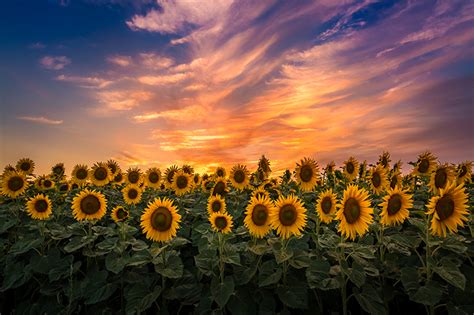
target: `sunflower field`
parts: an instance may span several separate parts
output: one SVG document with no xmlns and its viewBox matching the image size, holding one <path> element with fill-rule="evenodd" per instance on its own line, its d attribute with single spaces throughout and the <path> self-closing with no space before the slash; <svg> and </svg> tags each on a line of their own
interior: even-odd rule
<svg viewBox="0 0 474 315">
<path fill-rule="evenodd" d="M 99 162 L 91 166 L 77 165 L 68 173 L 60 162 L 53 166 L 49 175 L 35 175 L 35 163 L 28 157 L 4 168 L 0 181 L 0 314 L 332 314 L 385 314 L 389 313 L 474 314 L 474 246 L 472 161 L 456 164 L 441 163 L 430 151 L 420 154 L 415 162 L 408 163 L 409 173 L 401 174 L 402 161 L 392 163 L 389 152 L 384 152 L 373 165 L 350 156 L 339 168 L 333 162 L 322 168 L 314 159 L 304 158 L 291 169 L 273 175 L 269 161 L 264 155 L 252 171 L 241 163 L 229 168 L 219 167 L 211 174 L 197 174 L 191 165 L 171 166 L 165 170 L 130 168 L 123 172 L 116 161 Z"/>
</svg>

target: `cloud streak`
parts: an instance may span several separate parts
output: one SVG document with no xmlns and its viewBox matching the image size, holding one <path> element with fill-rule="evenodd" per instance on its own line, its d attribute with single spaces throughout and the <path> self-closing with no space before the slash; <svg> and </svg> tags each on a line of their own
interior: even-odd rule
<svg viewBox="0 0 474 315">
<path fill-rule="evenodd" d="M 71 61 L 68 57 L 64 56 L 45 56 L 41 58 L 39 62 L 42 67 L 49 70 L 60 70 L 65 69 L 63 68 L 71 63 Z"/>
<path fill-rule="evenodd" d="M 35 123 L 49 125 L 58 125 L 63 124 L 63 120 L 58 120 L 50 119 L 46 117 L 42 116 L 18 116 L 17 119 L 25 121 L 33 122 Z"/>
</svg>

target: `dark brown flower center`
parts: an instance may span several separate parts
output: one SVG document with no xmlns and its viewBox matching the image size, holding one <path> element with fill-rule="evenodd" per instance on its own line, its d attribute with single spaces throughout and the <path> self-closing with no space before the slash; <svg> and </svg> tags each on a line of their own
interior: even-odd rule
<svg viewBox="0 0 474 315">
<path fill-rule="evenodd" d="M 332 201 L 331 197 L 327 196 L 326 197 L 325 196 L 321 202 L 321 206 L 322 210 L 325 214 L 328 214 L 330 211 L 332 207 Z"/>
<path fill-rule="evenodd" d="M 355 171 L 355 167 L 353 163 L 352 162 L 348 162 L 346 165 L 346 169 L 349 174 L 351 174 Z"/>
<path fill-rule="evenodd" d="M 107 165 L 112 174 L 115 174 L 117 170 L 117 168 L 115 164 L 116 163 L 110 163 Z"/>
<path fill-rule="evenodd" d="M 228 225 L 226 217 L 217 217 L 215 220 L 215 224 L 218 229 L 221 230 L 225 229 L 227 226 Z"/>
<path fill-rule="evenodd" d="M 123 177 L 122 173 L 118 173 L 114 178 L 114 181 L 117 182 L 121 182 L 123 178 Z"/>
<path fill-rule="evenodd" d="M 60 191 L 64 192 L 68 190 L 69 189 L 69 185 L 66 183 L 64 184 L 62 184 L 59 188 Z"/>
<path fill-rule="evenodd" d="M 176 181 L 177 186 L 179 189 L 183 189 L 187 187 L 188 185 L 188 180 L 186 176 L 182 175 L 181 175 L 176 179 L 177 183 Z"/>
<path fill-rule="evenodd" d="M 108 174 L 107 170 L 103 167 L 98 167 L 94 172 L 94 178 L 100 181 L 104 180 L 106 179 Z"/>
<path fill-rule="evenodd" d="M 372 183 L 375 188 L 378 188 L 381 184 L 381 177 L 379 173 L 378 172 L 374 172 L 371 179 Z"/>
<path fill-rule="evenodd" d="M 82 168 L 78 170 L 77 170 L 76 174 L 76 178 L 80 180 L 83 180 L 87 178 L 88 174 L 87 170 Z"/>
<path fill-rule="evenodd" d="M 128 174 L 128 179 L 130 183 L 134 184 L 138 182 L 140 178 L 140 174 L 137 171 L 133 171 Z"/>
<path fill-rule="evenodd" d="M 15 192 L 23 188 L 24 184 L 25 184 L 23 178 L 19 176 L 12 176 L 8 181 L 7 185 L 9 190 Z"/>
<path fill-rule="evenodd" d="M 167 175 L 167 181 L 170 183 L 172 183 L 175 171 L 176 170 L 170 170 Z"/>
<path fill-rule="evenodd" d="M 124 210 L 126 209 L 120 208 L 116 211 L 116 214 L 117 218 L 121 221 L 125 220 L 128 216 L 128 211 Z"/>
<path fill-rule="evenodd" d="M 347 222 L 351 224 L 355 223 L 358 219 L 360 215 L 360 207 L 359 203 L 356 199 L 351 197 L 345 202 L 344 207 L 344 212 L 343 212 Z"/>
<path fill-rule="evenodd" d="M 301 180 L 304 182 L 310 182 L 313 177 L 313 170 L 311 166 L 309 165 L 304 165 L 301 167 L 300 174 Z"/>
<path fill-rule="evenodd" d="M 100 208 L 101 204 L 99 198 L 94 195 L 87 195 L 82 199 L 80 203 L 81 211 L 89 215 L 90 215 L 94 214 L 100 210 Z"/>
<path fill-rule="evenodd" d="M 218 200 L 214 200 L 212 204 L 212 211 L 215 212 L 219 212 L 221 210 L 222 206 L 221 201 Z"/>
<path fill-rule="evenodd" d="M 193 178 L 194 183 L 197 184 L 199 181 L 199 175 L 196 174 Z"/>
<path fill-rule="evenodd" d="M 225 183 L 221 181 L 220 181 L 216 183 L 213 190 L 213 194 L 216 195 L 216 194 L 223 195 L 225 191 Z"/>
<path fill-rule="evenodd" d="M 216 173 L 218 177 L 223 177 L 225 174 L 223 169 L 218 169 Z"/>
<path fill-rule="evenodd" d="M 62 175 L 64 172 L 64 168 L 62 166 L 58 165 L 57 167 L 56 165 L 53 169 L 53 173 L 57 175 Z"/>
<path fill-rule="evenodd" d="M 297 216 L 297 211 L 294 205 L 290 204 L 286 204 L 281 207 L 279 213 L 279 219 L 282 225 L 286 226 L 290 226 L 294 224 L 296 222 Z"/>
<path fill-rule="evenodd" d="M 448 176 L 446 169 L 442 168 L 440 169 L 438 169 L 435 174 L 435 187 L 438 188 L 444 188 L 446 185 L 447 180 Z"/>
<path fill-rule="evenodd" d="M 159 231 L 162 232 L 167 231 L 170 229 L 172 222 L 172 215 L 169 209 L 165 207 L 158 207 L 153 213 L 151 217 L 151 224 L 154 229 Z"/>
<path fill-rule="evenodd" d="M 252 214 L 252 219 L 253 223 L 257 226 L 262 226 L 266 223 L 268 216 L 268 211 L 267 207 L 261 204 L 257 204 L 254 208 Z"/>
<path fill-rule="evenodd" d="M 132 200 L 137 198 L 138 196 L 138 191 L 134 188 L 132 188 L 128 190 L 128 194 L 127 194 L 129 199 L 133 199 Z"/>
<path fill-rule="evenodd" d="M 429 168 L 430 164 L 429 160 L 425 158 L 421 160 L 418 165 L 418 171 L 423 174 L 427 172 Z"/>
<path fill-rule="evenodd" d="M 452 199 L 451 195 L 446 195 L 442 197 L 437 201 L 435 209 L 439 217 L 439 221 L 443 221 L 448 218 L 453 214 L 455 206 L 454 200 Z"/>
<path fill-rule="evenodd" d="M 402 199 L 401 195 L 397 194 L 393 194 L 388 201 L 387 210 L 387 211 L 389 215 L 390 216 L 394 215 L 400 211 L 402 207 Z"/>
<path fill-rule="evenodd" d="M 48 208 L 48 204 L 46 200 L 42 199 L 40 199 L 35 202 L 34 207 L 36 211 L 41 213 L 46 212 Z"/>
<path fill-rule="evenodd" d="M 48 188 L 52 187 L 52 183 L 53 184 L 51 180 L 47 179 L 45 179 L 42 184 L 44 184 L 42 185 L 46 188 Z"/>
<path fill-rule="evenodd" d="M 461 168 L 459 175 L 460 179 L 461 178 L 467 174 L 467 167 L 464 165 L 462 165 Z"/>
<path fill-rule="evenodd" d="M 31 164 L 28 162 L 22 162 L 20 165 L 20 169 L 23 171 L 29 171 L 31 167 Z"/>
<path fill-rule="evenodd" d="M 234 174 L 234 178 L 235 182 L 239 184 L 244 182 L 245 178 L 245 174 L 244 171 L 243 171 L 239 169 L 240 170 L 235 171 Z"/>
<path fill-rule="evenodd" d="M 151 172 L 148 177 L 149 181 L 152 183 L 157 183 L 159 181 L 160 177 L 156 172 Z"/>
<path fill-rule="evenodd" d="M 398 179 L 396 175 L 393 175 L 390 182 L 390 186 L 393 190 L 395 188 L 398 183 Z"/>
</svg>

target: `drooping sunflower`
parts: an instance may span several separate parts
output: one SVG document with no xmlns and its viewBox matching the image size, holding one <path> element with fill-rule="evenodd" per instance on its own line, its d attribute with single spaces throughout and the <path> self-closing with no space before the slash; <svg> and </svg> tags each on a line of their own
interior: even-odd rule
<svg viewBox="0 0 474 315">
<path fill-rule="evenodd" d="M 116 176 L 118 172 L 122 171 L 121 170 L 119 165 L 118 162 L 112 159 L 109 159 L 106 163 L 106 164 L 109 169 L 111 173 L 112 178 Z"/>
<path fill-rule="evenodd" d="M 270 223 L 273 229 L 275 229 L 278 235 L 284 239 L 289 239 L 291 235 L 300 236 L 307 222 L 306 210 L 302 201 L 294 195 L 290 195 L 286 197 L 280 196 L 277 200 L 273 209 L 270 214 Z"/>
<path fill-rule="evenodd" d="M 172 165 L 166 169 L 165 174 L 164 183 L 167 189 L 168 187 L 168 189 L 172 188 L 173 182 L 174 173 L 178 171 L 178 167 L 176 165 Z"/>
<path fill-rule="evenodd" d="M 38 220 L 45 220 L 51 216 L 52 212 L 52 204 L 48 196 L 42 194 L 38 194 L 27 202 L 26 207 L 27 211 L 31 218 Z"/>
<path fill-rule="evenodd" d="M 22 172 L 26 174 L 32 174 L 34 170 L 35 166 L 35 165 L 34 161 L 29 158 L 22 158 L 17 162 L 16 167 L 17 170 Z"/>
<path fill-rule="evenodd" d="M 387 172 L 390 168 L 390 164 L 391 160 L 390 157 L 390 153 L 386 151 L 385 151 L 379 156 L 379 160 L 377 164 L 381 165 Z"/>
<path fill-rule="evenodd" d="M 316 208 L 318 214 L 321 221 L 326 224 L 330 223 L 333 219 L 334 215 L 336 211 L 337 197 L 333 192 L 331 188 L 321 193 L 317 201 Z"/>
<path fill-rule="evenodd" d="M 89 174 L 90 179 L 94 185 L 98 186 L 102 186 L 106 185 L 111 182 L 112 176 L 111 172 L 110 170 L 106 163 L 100 162 L 98 162 L 93 165 Z"/>
<path fill-rule="evenodd" d="M 381 194 L 386 188 L 388 184 L 387 175 L 385 169 L 380 165 L 378 165 L 372 169 L 369 176 L 370 178 L 370 185 L 372 189 L 373 192 L 377 194 Z"/>
<path fill-rule="evenodd" d="M 145 176 L 145 182 L 147 187 L 155 188 L 156 189 L 160 188 L 161 172 L 158 168 L 154 167 L 155 168 L 150 168 L 146 171 Z"/>
<path fill-rule="evenodd" d="M 138 185 L 141 183 L 142 179 L 142 174 L 141 170 L 137 167 L 133 167 L 135 168 L 129 168 L 126 172 L 125 177 L 125 181 L 129 184 L 133 184 Z"/>
<path fill-rule="evenodd" d="M 25 192 L 28 186 L 28 182 L 26 181 L 26 177 L 25 173 L 21 172 L 14 171 L 10 171 L 3 174 L 1 185 L 1 190 L 2 194 L 7 196 L 11 198 L 16 198 Z"/>
<path fill-rule="evenodd" d="M 78 164 L 80 165 L 76 165 L 73 169 L 71 176 L 72 181 L 78 184 L 82 184 L 86 183 L 89 175 L 89 170 L 87 166 L 86 165 Z"/>
<path fill-rule="evenodd" d="M 107 205 L 107 201 L 104 195 L 100 192 L 90 190 L 86 188 L 79 193 L 73 198 L 72 205 L 72 209 L 74 218 L 78 221 L 85 220 L 98 220 L 102 218 L 106 213 Z"/>
<path fill-rule="evenodd" d="M 185 173 L 191 175 L 194 173 L 194 169 L 191 165 L 187 164 L 183 164 L 185 165 L 182 165 L 181 170 Z"/>
<path fill-rule="evenodd" d="M 386 226 L 402 224 L 409 216 L 409 211 L 413 206 L 413 196 L 409 194 L 406 190 L 402 190 L 397 187 L 396 188 L 388 190 L 388 194 L 383 198 L 383 202 L 379 205 L 382 209 L 381 214 L 381 218 L 380 223 Z"/>
<path fill-rule="evenodd" d="M 349 181 L 353 181 L 357 176 L 359 171 L 359 163 L 355 158 L 351 156 L 348 160 L 344 162 L 344 172 L 345 176 Z"/>
<path fill-rule="evenodd" d="M 153 202 L 149 203 L 141 217 L 141 223 L 142 231 L 146 234 L 146 238 L 156 242 L 163 242 L 168 241 L 175 237 L 181 220 L 181 216 L 174 205 L 172 200 L 165 197 L 164 199 L 156 198 Z"/>
<path fill-rule="evenodd" d="M 428 214 L 433 216 L 431 222 L 431 234 L 446 237 L 447 232 L 446 229 L 448 229 L 450 233 L 456 233 L 459 226 L 464 227 L 464 221 L 468 221 L 468 212 L 467 208 L 468 196 L 465 191 L 464 184 L 457 185 L 455 181 L 447 184 L 446 189 L 440 188 L 439 196 L 435 196 L 431 198 L 428 204 Z"/>
<path fill-rule="evenodd" d="M 134 204 L 138 204 L 141 200 L 142 194 L 142 189 L 137 185 L 130 184 L 125 186 L 122 190 L 122 192 L 123 198 L 126 204 L 130 205 Z"/>
<path fill-rule="evenodd" d="M 457 166 L 457 170 L 456 174 L 457 176 L 457 183 L 460 184 L 466 182 L 471 182 L 472 166 L 472 162 L 470 161 L 465 161 Z"/>
<path fill-rule="evenodd" d="M 193 176 L 192 183 L 194 188 L 195 187 L 199 187 L 201 183 L 201 176 L 197 173 L 196 172 Z"/>
<path fill-rule="evenodd" d="M 300 185 L 303 191 L 311 191 L 315 186 L 318 179 L 318 175 L 319 171 L 317 162 L 310 158 L 304 158 L 301 162 L 297 164 L 295 172 L 297 181 Z"/>
<path fill-rule="evenodd" d="M 225 178 L 227 174 L 227 173 L 224 167 L 217 167 L 214 174 L 216 178 L 222 177 Z"/>
<path fill-rule="evenodd" d="M 212 229 L 217 232 L 223 233 L 224 234 L 231 233 L 231 231 L 233 227 L 233 220 L 231 216 L 226 212 L 214 212 L 209 216 L 209 220 L 211 224 Z"/>
<path fill-rule="evenodd" d="M 53 177 L 57 178 L 58 179 L 62 179 L 60 178 L 64 177 L 65 172 L 65 168 L 63 163 L 56 163 L 51 169 Z"/>
<path fill-rule="evenodd" d="M 251 198 L 246 208 L 246 215 L 244 219 L 244 224 L 247 228 L 252 236 L 258 238 L 262 238 L 269 233 L 271 229 L 270 220 L 270 214 L 273 210 L 273 204 L 270 199 L 266 196 L 260 196 Z"/>
<path fill-rule="evenodd" d="M 449 182 L 451 182 L 455 180 L 455 176 L 453 171 L 451 167 L 447 164 L 441 164 L 437 166 L 431 174 L 429 183 L 430 191 L 434 194 L 438 194 L 439 190 L 440 189 L 444 189 L 448 183 Z"/>
<path fill-rule="evenodd" d="M 336 165 L 334 161 L 330 161 L 332 162 L 328 163 L 325 169 L 326 174 L 333 174 L 334 172 L 335 167 Z"/>
<path fill-rule="evenodd" d="M 431 152 L 427 151 L 421 154 L 420 154 L 418 158 L 417 163 L 413 171 L 414 176 L 415 175 L 422 176 L 426 176 L 431 175 L 431 173 L 436 167 L 436 159 L 437 159 Z"/>
<path fill-rule="evenodd" d="M 129 217 L 129 211 L 123 207 L 121 206 L 117 206 L 112 210 L 111 215 L 112 219 L 117 223 L 126 221 Z"/>
<path fill-rule="evenodd" d="M 212 195 L 218 195 L 216 194 L 223 196 L 227 193 L 227 182 L 225 178 L 223 177 L 220 177 L 216 178 L 214 185 L 212 189 Z"/>
<path fill-rule="evenodd" d="M 210 196 L 208 200 L 207 210 L 209 215 L 211 215 L 216 212 L 220 212 L 222 213 L 226 211 L 226 206 L 225 199 L 219 195 L 214 195 L 216 196 Z"/>
<path fill-rule="evenodd" d="M 369 225 L 371 224 L 373 220 L 372 216 L 373 210 L 370 205 L 368 193 L 365 189 L 359 188 L 355 185 L 349 185 L 344 192 L 342 201 L 339 205 L 336 215 L 336 219 L 340 220 L 338 231 L 346 238 L 355 239 L 357 234 L 363 236 L 368 230 Z"/>
<path fill-rule="evenodd" d="M 402 179 L 399 171 L 393 171 L 389 179 L 389 185 L 391 189 L 395 189 L 397 187 L 401 187 L 402 185 Z"/>
<path fill-rule="evenodd" d="M 269 159 L 266 158 L 265 155 L 262 155 L 258 163 L 258 170 L 262 172 L 263 178 L 259 178 L 260 180 L 264 180 L 269 177 L 269 176 L 271 172 L 270 162 Z"/>
<path fill-rule="evenodd" d="M 190 175 L 181 170 L 179 170 L 174 173 L 173 180 L 172 188 L 175 192 L 177 196 L 181 196 L 187 193 L 191 190 L 192 186 L 192 183 Z"/>
<path fill-rule="evenodd" d="M 242 190 L 246 188 L 249 184 L 249 173 L 246 166 L 241 164 L 236 164 L 231 170 L 230 174 L 230 178 L 229 178 L 231 182 L 233 187 L 238 190 Z"/>
</svg>

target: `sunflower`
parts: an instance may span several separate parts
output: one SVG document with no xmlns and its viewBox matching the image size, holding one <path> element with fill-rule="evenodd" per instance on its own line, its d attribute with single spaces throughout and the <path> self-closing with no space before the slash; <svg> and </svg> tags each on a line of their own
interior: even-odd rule
<svg viewBox="0 0 474 315">
<path fill-rule="evenodd" d="M 211 215 L 216 212 L 220 212 L 222 213 L 226 211 L 226 205 L 224 197 L 223 199 L 220 195 L 216 195 L 214 196 L 210 196 L 210 198 L 208 200 L 207 210 L 209 215 Z"/>
<path fill-rule="evenodd" d="M 216 194 L 223 196 L 227 193 L 227 183 L 225 178 L 223 177 L 218 177 L 215 181 L 214 185 L 212 189 L 212 195 L 218 195 Z"/>
<path fill-rule="evenodd" d="M 344 192 L 342 201 L 339 205 L 336 217 L 340 222 L 338 229 L 346 239 L 347 238 L 355 239 L 357 234 L 361 236 L 365 234 L 368 230 L 369 225 L 371 224 L 373 220 L 372 216 L 373 210 L 370 206 L 370 201 L 368 198 L 368 193 L 365 189 L 361 189 L 354 185 L 349 185 Z"/>
<path fill-rule="evenodd" d="M 454 172 L 453 172 L 451 167 L 447 164 L 439 164 L 431 174 L 429 183 L 430 191 L 434 194 L 438 194 L 439 190 L 439 189 L 443 188 L 443 190 L 446 186 L 448 182 L 450 182 L 454 181 L 455 177 Z"/>
<path fill-rule="evenodd" d="M 141 200 L 142 192 L 141 188 L 137 185 L 129 184 L 122 189 L 122 193 L 124 201 L 129 205 L 136 204 L 138 204 Z"/>
<path fill-rule="evenodd" d="M 258 163 L 258 170 L 262 172 L 263 173 L 258 175 L 263 175 L 263 178 L 258 178 L 261 180 L 268 178 L 271 172 L 270 163 L 269 159 L 266 158 L 263 154 Z"/>
<path fill-rule="evenodd" d="M 393 171 L 389 179 L 389 185 L 391 189 L 395 189 L 397 187 L 401 187 L 402 185 L 402 179 L 399 171 Z"/>
<path fill-rule="evenodd" d="M 306 210 L 303 203 L 294 195 L 289 195 L 288 197 L 280 196 L 276 202 L 274 207 L 270 214 L 270 223 L 280 237 L 286 239 L 290 238 L 291 235 L 300 236 L 306 224 L 307 219 Z"/>
<path fill-rule="evenodd" d="M 153 202 L 149 203 L 141 217 L 141 225 L 143 233 L 145 233 L 147 238 L 157 242 L 164 242 L 170 240 L 176 236 L 180 221 L 182 216 L 178 214 L 177 208 L 173 204 L 173 200 L 166 198 L 156 198 Z"/>
<path fill-rule="evenodd" d="M 50 176 L 46 176 L 42 175 L 38 180 L 40 187 L 43 190 L 47 190 L 52 189 L 55 187 L 55 183 L 51 178 Z"/>
<path fill-rule="evenodd" d="M 157 189 L 160 187 L 161 173 L 161 172 L 158 168 L 154 167 L 155 168 L 150 168 L 146 171 L 144 179 L 145 179 L 146 186 L 149 187 Z"/>
<path fill-rule="evenodd" d="M 192 175 L 194 173 L 194 169 L 191 165 L 185 164 L 181 167 L 181 169 L 182 171 L 187 174 Z"/>
<path fill-rule="evenodd" d="M 212 182 L 210 178 L 206 178 L 201 180 L 201 187 L 202 191 L 206 192 L 210 192 L 213 187 L 213 186 Z"/>
<path fill-rule="evenodd" d="M 67 193 L 70 189 L 71 186 L 70 186 L 69 182 L 65 181 L 61 182 L 60 182 L 57 187 L 57 190 L 62 193 Z"/>
<path fill-rule="evenodd" d="M 377 164 L 380 165 L 387 171 L 390 169 L 390 164 L 391 160 L 390 157 L 390 153 L 386 151 L 385 151 L 379 156 L 379 160 Z"/>
<path fill-rule="evenodd" d="M 265 190 L 263 186 L 260 186 L 252 192 L 252 196 L 250 197 L 254 198 L 270 196 L 268 191 Z"/>
<path fill-rule="evenodd" d="M 26 181 L 26 177 L 25 173 L 21 172 L 14 171 L 10 171 L 5 173 L 2 178 L 1 186 L 1 190 L 2 194 L 7 196 L 11 198 L 15 198 L 19 196 L 24 193 L 28 186 L 28 182 Z"/>
<path fill-rule="evenodd" d="M 233 221 L 231 216 L 226 212 L 220 213 L 222 212 L 214 212 L 209 216 L 209 220 L 211 224 L 212 229 L 217 232 L 223 233 L 224 234 L 231 233 L 231 232 L 233 225 Z"/>
<path fill-rule="evenodd" d="M 63 163 L 57 163 L 51 168 L 52 174 L 54 177 L 58 178 L 58 179 L 63 177 L 65 173 L 65 168 Z"/>
<path fill-rule="evenodd" d="M 192 181 L 190 175 L 181 170 L 179 170 L 174 173 L 173 180 L 172 188 L 175 192 L 177 196 L 181 196 L 187 193 L 191 190 L 192 186 Z"/>
<path fill-rule="evenodd" d="M 165 172 L 165 178 L 164 183 L 167 189 L 168 188 L 172 188 L 173 182 L 174 173 L 178 171 L 178 167 L 175 165 L 171 165 L 173 166 L 168 167 Z"/>
<path fill-rule="evenodd" d="M 20 171 L 26 174 L 32 174 L 34 170 L 35 166 L 35 165 L 34 161 L 28 158 L 23 158 L 19 160 L 16 165 L 16 170 Z"/>
<path fill-rule="evenodd" d="M 126 220 L 129 218 L 129 211 L 123 207 L 121 206 L 117 206 L 112 210 L 111 215 L 112 218 L 116 223 L 125 221 Z"/>
<path fill-rule="evenodd" d="M 430 175 L 432 171 L 436 168 L 436 158 L 431 152 L 427 151 L 419 155 L 418 160 L 414 169 L 413 172 L 414 175 L 423 176 Z"/>
<path fill-rule="evenodd" d="M 72 181 L 78 184 L 83 184 L 87 182 L 89 171 L 88 167 L 86 165 L 78 164 L 73 169 L 71 176 Z"/>
<path fill-rule="evenodd" d="M 381 218 L 380 223 L 386 226 L 402 224 L 409 215 L 409 209 L 413 207 L 413 197 L 404 190 L 402 190 L 397 187 L 396 188 L 388 190 L 388 194 L 383 198 L 383 202 L 379 205 L 382 209 L 381 214 Z"/>
<path fill-rule="evenodd" d="M 471 182 L 472 166 L 472 162 L 470 161 L 465 161 L 457 166 L 457 173 L 456 171 L 457 179 L 457 183 L 460 184 L 466 182 Z"/>
<path fill-rule="evenodd" d="M 351 156 L 348 160 L 344 162 L 344 173 L 347 179 L 350 181 L 354 180 L 357 176 L 359 171 L 359 164 L 357 160 L 353 157 Z"/>
<path fill-rule="evenodd" d="M 334 161 L 330 161 L 332 162 L 328 163 L 325 169 L 326 174 L 332 174 L 334 173 L 334 169 L 336 165 Z"/>
<path fill-rule="evenodd" d="M 359 178 L 364 180 L 366 179 L 367 171 L 367 161 L 365 160 L 360 164 L 359 171 Z"/>
<path fill-rule="evenodd" d="M 315 186 L 318 179 L 318 164 L 312 159 L 308 158 L 304 158 L 299 164 L 298 162 L 295 172 L 297 181 L 300 185 L 303 191 L 311 191 Z"/>
<path fill-rule="evenodd" d="M 15 169 L 11 164 L 9 164 L 5 166 L 3 172 L 3 174 L 6 174 L 8 172 L 14 172 L 16 171 L 16 167 Z"/>
<path fill-rule="evenodd" d="M 333 192 L 331 188 L 321 193 L 317 201 L 316 209 L 320 219 L 323 223 L 329 224 L 333 219 L 334 214 L 336 210 L 336 205 L 337 201 L 336 196 Z"/>
<path fill-rule="evenodd" d="M 124 177 L 122 171 L 120 171 L 114 176 L 113 181 L 113 182 L 115 185 L 119 185 L 123 183 L 124 181 Z"/>
<path fill-rule="evenodd" d="M 106 185 L 110 182 L 112 178 L 112 174 L 109 168 L 106 163 L 100 162 L 94 164 L 90 171 L 89 176 L 90 179 L 94 185 L 98 186 L 102 186 Z"/>
<path fill-rule="evenodd" d="M 403 164 L 401 160 L 398 160 L 393 166 L 393 167 L 392 171 L 395 172 L 401 172 L 402 164 Z"/>
<path fill-rule="evenodd" d="M 433 235 L 436 235 L 446 237 L 446 227 L 451 234 L 457 232 L 458 225 L 462 227 L 464 226 L 464 221 L 468 221 L 468 212 L 467 208 L 468 196 L 465 191 L 464 184 L 457 185 L 455 181 L 447 184 L 446 188 L 439 189 L 439 196 L 435 196 L 431 198 L 428 204 L 428 214 L 433 216 L 431 222 L 431 231 Z"/>
<path fill-rule="evenodd" d="M 72 209 L 74 218 L 78 221 L 85 220 L 90 220 L 101 219 L 106 213 L 107 205 L 107 201 L 104 195 L 100 192 L 93 191 L 86 188 L 74 197 L 72 203 Z"/>
<path fill-rule="evenodd" d="M 118 162 L 112 159 L 109 159 L 106 163 L 106 165 L 109 169 L 111 173 L 112 177 L 116 176 L 118 172 L 122 171 L 121 170 L 119 165 Z"/>
<path fill-rule="evenodd" d="M 196 172 L 193 176 L 192 183 L 194 188 L 195 187 L 196 187 L 200 186 L 201 182 L 201 178 L 199 174 L 197 173 Z"/>
<path fill-rule="evenodd" d="M 379 194 L 380 194 L 384 191 L 388 184 L 387 175 L 385 169 L 380 165 L 375 166 L 370 172 L 370 185 L 374 193 Z"/>
<path fill-rule="evenodd" d="M 227 174 L 227 173 L 224 167 L 217 167 L 214 174 L 216 178 L 222 177 L 225 178 Z"/>
<path fill-rule="evenodd" d="M 26 205 L 27 211 L 31 218 L 39 220 L 44 220 L 48 218 L 49 218 L 52 213 L 52 204 L 48 196 L 46 196 L 42 194 L 39 194 L 29 200 Z"/>
<path fill-rule="evenodd" d="M 126 173 L 125 176 L 125 181 L 130 184 L 134 184 L 139 185 L 142 180 L 142 174 L 141 170 L 137 167 L 133 168 L 129 168 Z"/>
<path fill-rule="evenodd" d="M 245 165 L 237 164 L 232 169 L 230 173 L 230 180 L 234 188 L 238 190 L 242 190 L 246 188 L 249 184 L 249 173 L 246 166 Z"/>
<path fill-rule="evenodd" d="M 252 236 L 258 238 L 262 238 L 269 233 L 271 229 L 270 220 L 270 214 L 273 210 L 273 205 L 271 201 L 268 196 L 263 196 L 259 197 L 254 197 L 250 199 L 249 203 L 246 208 L 246 215 L 244 219 L 244 224 L 247 228 Z"/>
</svg>

